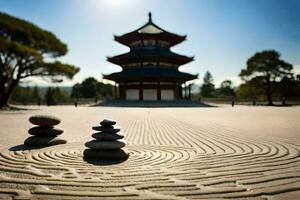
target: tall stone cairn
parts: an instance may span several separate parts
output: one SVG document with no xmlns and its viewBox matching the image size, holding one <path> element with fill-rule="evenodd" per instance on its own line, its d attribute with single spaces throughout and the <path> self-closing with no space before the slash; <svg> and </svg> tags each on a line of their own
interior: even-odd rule
<svg viewBox="0 0 300 200">
<path fill-rule="evenodd" d="M 87 158 L 107 160 L 113 160 L 126 159 L 130 156 L 126 148 L 122 148 L 126 146 L 126 142 L 123 140 L 124 136 L 120 131 L 121 127 L 115 126 L 116 122 L 116 121 L 109 119 L 104 119 L 104 120 L 100 122 L 100 126 L 96 126 L 92 127 L 92 129 L 97 131 L 99 131 L 91 135 L 95 139 L 85 143 L 85 145 L 89 149 L 85 149 L 83 153 L 84 157 Z"/>
<path fill-rule="evenodd" d="M 24 145 L 29 146 L 48 146 L 60 144 L 65 144 L 67 141 L 57 136 L 60 135 L 64 132 L 62 129 L 56 128 L 54 126 L 59 124 L 61 121 L 60 119 L 54 116 L 46 115 L 36 115 L 30 117 L 29 120 L 33 125 L 38 125 L 34 127 L 29 129 L 28 133 L 33 136 L 27 138 L 24 142 Z"/>
</svg>

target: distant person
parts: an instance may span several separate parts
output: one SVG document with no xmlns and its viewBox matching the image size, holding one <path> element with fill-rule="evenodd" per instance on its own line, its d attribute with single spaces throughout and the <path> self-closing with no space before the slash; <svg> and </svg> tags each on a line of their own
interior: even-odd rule
<svg viewBox="0 0 300 200">
<path fill-rule="evenodd" d="M 234 99 L 232 102 L 232 107 L 234 107 L 235 103 Z"/>
<path fill-rule="evenodd" d="M 255 99 L 252 103 L 253 106 L 256 106 L 256 102 Z"/>
<path fill-rule="evenodd" d="M 74 104 L 75 106 L 76 108 L 78 104 L 78 103 L 76 100 Z"/>
</svg>

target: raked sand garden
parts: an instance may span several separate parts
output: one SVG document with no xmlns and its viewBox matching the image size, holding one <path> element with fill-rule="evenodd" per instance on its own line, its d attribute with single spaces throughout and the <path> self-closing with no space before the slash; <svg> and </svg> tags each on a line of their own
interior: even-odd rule
<svg viewBox="0 0 300 200">
<path fill-rule="evenodd" d="M 0 111 L 0 199 L 248 199 L 254 200 L 271 199 L 300 199 L 300 107 L 249 107 L 245 106 L 200 108 L 133 108 L 111 107 L 89 107 L 55 106 L 53 107 L 26 107 L 27 110 L 7 111 Z M 123 162 L 113 163 L 87 161 L 83 158 L 84 144 L 92 139 L 91 135 L 96 132 L 91 129 L 105 118 L 111 118 L 116 120 L 124 135 L 127 142 L 126 147 L 129 152 L 129 158 Z M 32 126 L 28 120 L 31 115 L 45 114 L 57 116 L 62 120 L 58 127 L 65 131 L 60 137 L 68 141 L 67 143 L 43 148 L 29 148 L 22 145 L 29 136 L 28 131 Z"/>
</svg>

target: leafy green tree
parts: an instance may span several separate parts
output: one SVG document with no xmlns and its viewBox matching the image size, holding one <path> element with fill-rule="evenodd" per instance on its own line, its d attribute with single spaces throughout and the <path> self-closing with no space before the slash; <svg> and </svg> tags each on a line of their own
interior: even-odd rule
<svg viewBox="0 0 300 200">
<path fill-rule="evenodd" d="M 294 79 L 287 77 L 283 77 L 281 81 L 279 83 L 275 83 L 273 89 L 274 87 L 274 93 L 277 94 L 277 97 L 291 97 L 295 96 L 296 82 Z"/>
<path fill-rule="evenodd" d="M 48 106 L 52 105 L 56 105 L 55 96 L 54 98 L 54 93 L 51 87 L 48 87 L 48 89 L 45 95 L 45 99 Z"/>
<path fill-rule="evenodd" d="M 82 96 L 82 85 L 80 83 L 76 83 L 72 88 L 71 95 L 72 98 L 81 98 Z"/>
<path fill-rule="evenodd" d="M 83 81 L 81 85 L 82 85 L 82 90 L 81 92 L 84 98 L 94 98 L 96 94 L 96 87 L 98 82 L 95 78 L 91 77 L 84 79 Z"/>
<path fill-rule="evenodd" d="M 237 90 L 236 94 L 239 99 L 246 100 L 256 101 L 259 100 L 263 100 L 264 92 L 264 88 L 263 90 L 264 84 L 263 80 L 259 77 L 256 77 L 240 85 Z"/>
<path fill-rule="evenodd" d="M 33 90 L 33 98 L 37 103 L 39 106 L 41 102 L 41 100 L 38 88 L 36 85 Z"/>
<path fill-rule="evenodd" d="M 100 95 L 100 96 L 105 97 L 112 97 L 114 93 L 114 86 L 110 84 L 105 84 L 101 82 L 98 82 L 97 86 L 97 90 Z"/>
<path fill-rule="evenodd" d="M 284 77 L 292 77 L 292 72 L 293 66 L 280 58 L 280 53 L 274 50 L 268 50 L 264 51 L 255 53 L 255 55 L 248 59 L 246 69 L 242 69 L 239 75 L 242 79 L 246 83 L 257 78 L 264 83 L 262 88 L 267 99 L 269 105 L 273 105 L 272 96 L 274 92 L 272 86 L 274 82 L 279 81 Z"/>
<path fill-rule="evenodd" d="M 89 77 L 84 80 L 83 80 L 81 84 L 78 83 L 73 86 L 72 88 L 71 97 L 74 98 L 81 98 L 79 97 L 88 98 L 94 98 L 98 100 L 101 97 L 109 97 L 113 96 L 114 88 L 114 86 L 110 84 L 105 84 L 102 82 L 97 81 L 96 79 L 92 77 Z"/>
<path fill-rule="evenodd" d="M 25 87 L 17 86 L 13 93 L 12 92 L 11 100 L 14 102 L 19 103 L 23 103 L 25 105 L 30 102 L 32 102 L 33 98 L 33 92 L 31 88 L 29 87 Z"/>
<path fill-rule="evenodd" d="M 210 72 L 208 70 L 205 74 L 203 79 L 203 83 L 201 87 L 200 88 L 200 93 L 202 97 L 214 97 L 215 95 L 215 87 L 213 83 L 213 78 Z"/>
<path fill-rule="evenodd" d="M 300 74 L 296 75 L 296 96 L 299 97 L 300 97 Z"/>
<path fill-rule="evenodd" d="M 218 96 L 229 97 L 234 97 L 235 95 L 235 93 L 232 85 L 232 81 L 230 80 L 224 80 L 221 84 L 220 89 L 219 87 L 217 94 L 218 92 Z"/>
<path fill-rule="evenodd" d="M 45 95 L 45 100 L 46 98 L 47 105 L 53 105 L 62 104 L 70 102 L 70 98 L 68 93 L 60 88 L 59 87 L 55 87 L 53 88 L 49 87 Z"/>
<path fill-rule="evenodd" d="M 66 54 L 67 52 L 67 46 L 58 39 L 55 35 L 48 31 L 46 31 L 27 21 L 0 12 L 0 107 L 6 106 L 13 91 L 20 81 L 25 78 L 33 76 L 41 76 L 46 77 L 53 81 L 62 81 L 62 77 L 72 78 L 80 69 L 72 65 L 64 64 L 58 61 L 57 58 Z"/>
<path fill-rule="evenodd" d="M 62 90 L 58 87 L 54 87 L 56 88 L 53 88 L 53 92 L 54 100 L 56 103 L 57 104 L 65 103 L 69 101 L 70 100 L 69 96 L 66 91 Z"/>
</svg>

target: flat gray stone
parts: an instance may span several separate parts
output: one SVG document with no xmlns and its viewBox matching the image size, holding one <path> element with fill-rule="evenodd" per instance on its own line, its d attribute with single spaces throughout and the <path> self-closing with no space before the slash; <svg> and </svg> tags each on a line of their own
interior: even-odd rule
<svg viewBox="0 0 300 200">
<path fill-rule="evenodd" d="M 119 132 L 121 128 L 118 126 L 105 127 L 103 126 L 95 126 L 91 128 L 94 130 L 110 133 L 115 133 Z"/>
<path fill-rule="evenodd" d="M 121 132 L 117 133 L 111 133 L 103 132 L 100 132 L 92 134 L 92 137 L 98 140 L 114 141 L 116 140 L 123 139 L 124 137 L 124 136 Z"/>
<path fill-rule="evenodd" d="M 116 124 L 116 121 L 111 119 L 105 119 L 101 121 L 100 124 L 102 126 L 106 127 L 110 127 Z"/>
<path fill-rule="evenodd" d="M 60 119 L 54 116 L 48 115 L 34 115 L 29 118 L 29 120 L 32 124 L 42 126 L 54 126 L 60 123 L 61 121 Z"/>
<path fill-rule="evenodd" d="M 39 136 L 56 136 L 62 134 L 64 131 L 61 129 L 52 127 L 38 126 L 36 127 L 34 127 L 28 130 L 28 133 L 32 135 Z"/>
<path fill-rule="evenodd" d="M 108 141 L 93 140 L 88 142 L 87 143 L 86 141 L 85 146 L 92 149 L 100 150 L 104 150 L 119 149 L 125 146 L 126 144 L 124 140 Z"/>
<path fill-rule="evenodd" d="M 30 136 L 32 137 L 28 137 L 24 142 L 24 145 L 29 146 L 49 146 L 54 145 L 63 144 L 67 143 L 67 141 L 58 137 L 52 137 L 48 136 L 44 137 L 36 136 Z"/>
<path fill-rule="evenodd" d="M 99 150 L 85 149 L 83 153 L 84 157 L 89 158 L 96 159 L 113 160 L 122 159 L 126 159 L 129 157 L 129 153 L 127 149 L 125 147 L 124 149 L 110 150 Z"/>
</svg>

